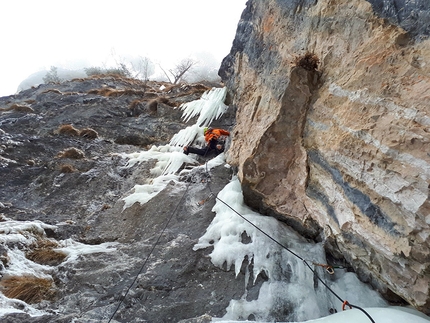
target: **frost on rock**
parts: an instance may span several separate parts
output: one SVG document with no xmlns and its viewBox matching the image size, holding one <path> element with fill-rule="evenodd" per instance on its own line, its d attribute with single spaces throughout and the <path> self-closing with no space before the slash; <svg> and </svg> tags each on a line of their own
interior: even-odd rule
<svg viewBox="0 0 430 323">
<path fill-rule="evenodd" d="M 32 317 L 36 317 L 41 316 L 47 314 L 45 311 L 39 310 L 28 304 L 20 300 L 16 299 L 11 299 L 6 297 L 2 294 L 0 292 L 0 318 L 8 314 L 15 313 L 25 313 L 31 316 Z"/>
</svg>

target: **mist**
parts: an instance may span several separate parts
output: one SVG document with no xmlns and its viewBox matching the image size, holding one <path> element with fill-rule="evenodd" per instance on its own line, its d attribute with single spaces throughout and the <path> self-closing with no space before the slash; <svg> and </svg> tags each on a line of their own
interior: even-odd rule
<svg viewBox="0 0 430 323">
<path fill-rule="evenodd" d="M 66 78 L 66 74 L 82 75 L 84 68 L 94 67 L 111 68 L 120 60 L 131 62 L 138 58 L 148 58 L 154 65 L 155 69 L 152 78 L 164 78 L 160 67 L 166 70 L 170 69 L 182 59 L 189 58 L 197 62 L 188 76 L 190 82 L 201 76 L 216 76 L 216 72 L 223 58 L 229 53 L 240 17 L 247 0 L 222 0 L 218 1 L 198 0 L 186 0 L 182 1 L 168 0 L 162 2 L 129 0 L 107 2 L 96 0 L 88 1 L 78 0 L 68 3 L 49 0 L 23 0 L 0 3 L 1 12 L 6 13 L 0 22 L 0 27 L 3 32 L 3 49 L 0 61 L 0 96 L 15 94 L 19 90 L 42 82 L 43 77 L 52 66 L 57 67 L 60 78 Z"/>
</svg>

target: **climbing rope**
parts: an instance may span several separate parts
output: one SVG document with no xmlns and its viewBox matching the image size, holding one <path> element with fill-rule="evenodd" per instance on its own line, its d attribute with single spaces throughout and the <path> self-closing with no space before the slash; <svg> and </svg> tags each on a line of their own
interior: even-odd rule
<svg viewBox="0 0 430 323">
<path fill-rule="evenodd" d="M 358 306 L 351 304 L 346 300 L 344 300 L 336 293 L 331 289 L 306 260 L 296 253 L 275 239 L 245 217 L 228 204 L 218 197 L 212 190 L 210 183 L 210 175 L 207 166 L 207 161 L 206 163 L 206 169 L 208 181 L 207 181 L 211 196 L 215 196 L 215 199 L 222 203 L 235 213 L 252 226 L 259 231 L 268 238 L 303 262 L 320 282 L 342 303 L 342 310 L 345 310 L 345 306 L 349 306 L 351 308 L 355 308 L 363 312 L 369 319 L 372 323 L 376 323 L 371 316 L 362 308 Z M 325 267 L 326 271 L 329 267 L 331 271 L 335 272 L 332 266 L 315 263 L 311 263 L 314 265 Z"/>
<path fill-rule="evenodd" d="M 191 183 L 192 182 L 188 182 L 186 189 L 184 193 L 176 206 L 174 210 L 171 214 L 163 229 L 157 239 L 153 246 L 137 274 L 135 276 L 132 282 L 125 293 L 115 310 L 112 314 L 108 322 L 108 323 L 112 322 L 111 321 L 115 316 L 125 299 L 132 287 L 135 283 L 139 275 L 141 274 L 149 259 L 161 239 L 161 238 L 168 226 L 174 215 L 178 209 L 179 206 L 182 202 L 188 190 Z"/>
</svg>

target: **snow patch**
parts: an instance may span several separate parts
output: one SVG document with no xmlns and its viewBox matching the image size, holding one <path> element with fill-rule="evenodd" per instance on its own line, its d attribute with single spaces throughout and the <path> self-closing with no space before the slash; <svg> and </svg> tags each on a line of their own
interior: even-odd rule
<svg viewBox="0 0 430 323">
<path fill-rule="evenodd" d="M 130 195 L 124 198 L 125 203 L 123 207 L 123 210 L 131 206 L 136 203 L 144 204 L 160 193 L 172 180 L 176 184 L 180 183 L 178 182 L 179 176 L 177 175 L 171 174 L 169 175 L 159 176 L 153 180 L 151 184 L 137 185 L 134 186 L 134 192 Z"/>
<path fill-rule="evenodd" d="M 78 242 L 71 239 L 67 239 L 59 242 L 60 247 L 54 250 L 62 252 L 67 255 L 65 261 L 63 261 L 62 265 L 71 263 L 76 262 L 81 255 L 86 255 L 96 253 L 103 253 L 117 251 L 116 247 L 120 244 L 117 242 L 110 242 L 102 243 L 98 245 L 89 245 Z"/>
<path fill-rule="evenodd" d="M 5 266 L 0 263 L 1 277 L 31 276 L 53 280 L 52 276 L 56 270 L 55 266 L 42 265 L 34 262 L 26 257 L 26 253 L 34 243 L 40 240 L 44 240 L 51 241 L 59 246 L 53 250 L 65 253 L 67 256 L 61 265 L 70 264 L 77 262 L 80 255 L 104 252 L 111 252 L 116 250 L 115 246 L 119 243 L 114 242 L 97 245 L 87 245 L 69 239 L 61 241 L 57 241 L 46 237 L 45 229 L 50 229 L 54 230 L 57 226 L 47 224 L 37 220 L 33 221 L 16 221 L 2 216 L 0 224 L 0 244 L 7 255 L 8 260 Z M 26 313 L 32 317 L 50 314 L 43 311 L 38 310 L 22 301 L 8 298 L 0 292 L 0 317 L 10 313 Z M 67 223 L 59 223 L 63 226 Z"/>
</svg>

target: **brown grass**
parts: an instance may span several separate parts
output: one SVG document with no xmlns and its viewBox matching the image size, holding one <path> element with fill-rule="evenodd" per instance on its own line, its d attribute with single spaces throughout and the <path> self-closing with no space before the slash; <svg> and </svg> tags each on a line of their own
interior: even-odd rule
<svg viewBox="0 0 430 323">
<path fill-rule="evenodd" d="M 4 295 L 9 298 L 13 298 L 18 299 L 30 304 L 38 303 L 44 300 L 51 300 L 55 295 L 54 285 L 52 280 L 44 278 L 40 278 L 32 276 L 12 276 L 14 277 L 3 278 L 0 282 L 0 286 Z"/>
<path fill-rule="evenodd" d="M 146 100 L 140 100 L 136 99 L 134 100 L 130 103 L 130 104 L 128 108 L 131 110 L 133 110 L 139 107 L 139 105 L 145 101 Z"/>
<path fill-rule="evenodd" d="M 90 79 L 98 79 L 111 78 L 118 80 L 127 78 L 125 77 L 115 73 L 102 73 L 100 74 L 95 74 L 88 77 Z"/>
<path fill-rule="evenodd" d="M 43 265 L 47 265 L 54 266 L 58 265 L 65 259 L 67 255 L 62 252 L 57 251 L 53 250 L 58 247 L 58 243 L 48 240 L 39 240 L 31 246 L 32 250 L 26 253 L 26 257 L 31 260 L 35 262 Z"/>
<path fill-rule="evenodd" d="M 82 129 L 79 133 L 79 136 L 84 137 L 90 139 L 94 139 L 98 138 L 98 133 L 94 129 L 88 128 L 84 128 L 86 129 Z"/>
<path fill-rule="evenodd" d="M 107 204 L 105 204 L 101 207 L 101 211 L 104 211 L 111 208 L 111 206 Z"/>
<path fill-rule="evenodd" d="M 199 92 L 203 92 L 202 93 L 210 89 L 211 88 L 203 84 L 194 84 L 191 86 L 192 88 L 193 93 Z"/>
<path fill-rule="evenodd" d="M 154 99 L 150 101 L 149 100 L 147 107 L 150 113 L 155 113 L 157 112 L 158 104 L 158 99 Z"/>
<path fill-rule="evenodd" d="M 52 93 L 60 94 L 61 96 L 62 92 L 60 90 L 56 89 L 49 89 L 42 92 L 42 94 L 53 92 Z"/>
<path fill-rule="evenodd" d="M 99 89 L 95 89 L 88 91 L 88 94 L 92 94 L 104 96 L 109 97 L 119 97 L 124 95 L 131 96 L 144 96 L 145 94 L 145 90 L 128 89 L 120 90 L 109 88 L 103 88 Z"/>
<path fill-rule="evenodd" d="M 102 73 L 100 74 L 95 74 L 88 77 L 88 79 L 113 79 L 121 81 L 127 84 L 132 85 L 143 87 L 146 87 L 146 83 L 144 81 L 137 79 L 131 78 L 115 73 Z"/>
<path fill-rule="evenodd" d="M 174 89 L 174 88 L 179 87 L 179 85 L 167 84 L 169 85 L 165 85 L 165 87 L 162 91 L 167 93 Z"/>
<path fill-rule="evenodd" d="M 211 88 L 203 84 L 189 84 L 187 85 L 177 86 L 168 91 L 168 93 L 174 90 L 177 92 L 175 96 L 178 97 L 195 94 L 202 94 Z"/>
<path fill-rule="evenodd" d="M 159 103 L 163 103 L 169 105 L 169 99 L 165 97 L 159 97 L 158 100 Z"/>
<path fill-rule="evenodd" d="M 294 61 L 294 64 L 303 68 L 309 71 L 313 71 L 318 69 L 318 66 L 320 62 L 319 59 L 316 54 L 315 54 L 308 52 L 305 55 L 296 57 Z"/>
<path fill-rule="evenodd" d="M 99 95 L 106 96 L 110 96 L 110 93 L 117 90 L 110 88 L 103 88 L 99 89 L 94 89 L 87 92 L 89 94 Z"/>
<path fill-rule="evenodd" d="M 59 158 L 60 158 L 81 159 L 85 157 L 85 155 L 83 151 L 74 147 L 71 147 L 59 152 L 56 157 Z"/>
<path fill-rule="evenodd" d="M 76 171 L 76 167 L 75 169 L 74 166 L 69 164 L 63 164 L 58 168 L 60 168 L 60 172 L 63 173 L 72 173 Z"/>
<path fill-rule="evenodd" d="M 128 89 L 125 89 L 121 95 L 129 95 L 132 96 L 130 95 L 142 96 L 146 94 L 145 90 Z"/>
<path fill-rule="evenodd" d="M 63 134 L 73 136 L 79 136 L 80 133 L 78 129 L 74 127 L 70 124 L 63 124 L 65 125 L 61 125 L 56 131 L 56 133 L 61 134 Z"/>
<path fill-rule="evenodd" d="M 28 105 L 12 104 L 9 109 L 12 110 L 19 112 L 32 113 L 34 113 L 34 110 L 29 106 Z"/>
</svg>

